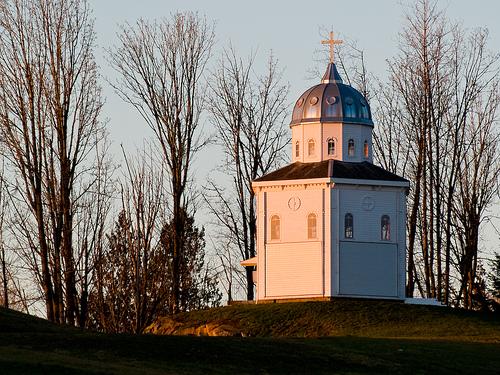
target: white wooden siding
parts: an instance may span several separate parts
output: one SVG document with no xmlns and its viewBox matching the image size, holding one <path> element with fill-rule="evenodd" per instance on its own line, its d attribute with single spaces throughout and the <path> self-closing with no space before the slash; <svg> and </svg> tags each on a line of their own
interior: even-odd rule
<svg viewBox="0 0 500 375">
<path fill-rule="evenodd" d="M 389 242 L 397 243 L 398 237 L 398 214 L 397 209 L 400 192 L 372 189 L 356 189 L 350 188 L 339 188 L 339 202 L 340 206 L 339 211 L 340 216 L 339 219 L 340 239 L 344 241 L 344 220 L 346 212 L 353 214 L 353 241 L 370 242 L 382 242 L 381 237 L 381 219 L 382 215 L 389 215 L 391 226 L 391 238 Z M 374 205 L 371 210 L 364 210 L 363 205 L 363 199 L 371 199 Z"/>
<path fill-rule="evenodd" d="M 258 262 L 258 271 L 257 300 L 317 296 L 353 295 L 362 296 L 404 298 L 406 273 L 405 274 L 406 238 L 405 220 L 406 216 L 406 200 L 404 189 L 398 187 L 337 184 L 331 189 L 328 185 L 312 184 L 301 185 L 275 186 L 257 192 L 258 227 L 257 240 Z M 355 284 L 357 279 L 350 279 L 346 276 L 354 274 L 359 270 L 369 269 L 362 274 L 369 279 L 374 276 L 378 281 L 377 270 L 379 266 L 385 269 L 385 276 L 396 281 L 396 293 L 391 288 L 395 286 L 385 280 L 379 288 L 377 294 L 368 288 L 364 294 L 350 294 L 355 288 L 360 293 L 360 286 Z M 381 259 L 376 253 L 363 254 L 355 251 L 345 256 L 345 247 L 340 251 L 341 241 L 353 244 L 361 242 L 369 243 L 369 247 L 374 248 L 387 246 L 396 249 L 396 260 L 383 254 Z M 269 241 L 269 220 L 274 213 L 281 217 L 281 237 L 279 241 Z M 383 214 L 391 216 L 391 241 L 383 241 L 380 237 L 380 221 Z M 317 216 L 317 240 L 307 240 L 307 215 L 314 212 Z M 352 213 L 354 218 L 354 239 L 345 241 L 344 236 L 344 217 L 347 212 Z M 301 202 L 300 208 L 294 211 L 287 205 L 290 197 L 299 197 Z M 363 206 L 363 199 L 367 196 L 371 197 L 374 203 L 372 209 L 366 210 Z M 373 263 L 378 266 L 370 271 Z M 341 276 L 343 284 L 341 291 Z"/>
<path fill-rule="evenodd" d="M 281 244 L 266 244 L 266 288 L 265 297 L 270 298 L 274 297 L 279 298 L 322 295 L 323 287 L 322 253 L 320 240 L 315 242 L 289 243 Z"/>
<path fill-rule="evenodd" d="M 406 228 L 405 224 L 406 216 L 406 198 L 404 190 L 400 188 L 373 186 L 337 185 L 332 191 L 331 206 L 331 218 L 332 228 L 338 227 L 337 233 L 332 233 L 332 270 L 333 274 L 331 282 L 333 295 L 347 294 L 345 290 L 346 280 L 344 278 L 344 291 L 341 290 L 341 277 L 347 275 L 350 269 L 341 269 L 347 265 L 341 263 L 348 258 L 341 259 L 341 243 L 356 243 L 361 242 L 370 244 L 373 248 L 390 244 L 397 249 L 395 267 L 392 267 L 392 259 L 387 259 L 387 266 L 386 271 L 390 277 L 397 281 L 396 286 L 396 292 L 392 291 L 387 297 L 395 297 L 403 299 L 405 295 L 406 267 L 405 263 L 406 251 Z M 354 218 L 354 237 L 351 241 L 344 238 L 344 219 L 346 213 L 352 213 Z M 381 218 L 384 214 L 389 215 L 391 222 L 391 237 L 390 241 L 381 240 Z M 368 196 L 373 199 L 373 208 L 369 210 L 363 209 L 363 199 Z M 364 261 L 360 258 L 359 263 L 360 270 L 364 267 Z M 368 289 L 366 296 L 375 296 Z"/>
<path fill-rule="evenodd" d="M 367 125 L 363 126 L 352 124 L 342 124 L 342 141 L 344 145 L 343 150 L 342 156 L 344 161 L 351 162 L 357 162 L 368 161 L 372 162 L 372 132 L 373 128 Z M 347 147 L 349 139 L 353 139 L 355 143 L 355 153 L 353 157 L 348 155 L 348 149 Z M 368 159 L 364 158 L 363 153 L 363 146 L 366 139 L 369 144 L 370 157 Z"/>
<path fill-rule="evenodd" d="M 316 214 L 317 220 L 317 236 L 319 241 L 323 230 L 322 225 L 322 189 L 317 187 L 309 187 L 308 189 L 294 190 L 290 189 L 267 192 L 267 221 L 266 225 L 268 226 L 266 242 L 277 242 L 281 243 L 290 242 L 300 242 L 308 240 L 307 235 L 307 221 L 308 215 L 312 213 Z M 275 241 L 270 239 L 270 219 L 272 215 L 280 215 L 280 241 Z M 289 208 L 288 203 L 290 199 L 295 197 L 300 200 L 300 207 L 295 211 Z"/>
<path fill-rule="evenodd" d="M 376 244 L 372 243 L 352 242 L 341 241 L 340 245 L 339 284 L 339 295 L 384 297 L 393 298 L 398 297 L 398 260 L 397 245 L 388 243 L 384 244 L 380 243 Z"/>
</svg>

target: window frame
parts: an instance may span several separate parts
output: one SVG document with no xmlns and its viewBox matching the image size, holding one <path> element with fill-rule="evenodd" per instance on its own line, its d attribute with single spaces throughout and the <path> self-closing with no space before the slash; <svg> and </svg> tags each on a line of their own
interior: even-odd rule
<svg viewBox="0 0 500 375">
<path fill-rule="evenodd" d="M 352 213 L 349 212 L 344 215 L 344 238 L 347 239 L 353 239 L 354 237 L 354 218 Z M 348 228 L 350 228 L 350 232 L 348 232 Z"/>
<path fill-rule="evenodd" d="M 369 145 L 367 140 L 365 140 L 364 143 L 363 148 L 363 152 L 364 158 L 368 159 L 369 157 Z"/>
<path fill-rule="evenodd" d="M 316 213 L 309 213 L 307 217 L 307 239 L 310 240 L 316 239 L 318 238 L 317 217 Z M 311 219 L 315 220 L 313 225 L 310 224 L 312 223 Z"/>
<path fill-rule="evenodd" d="M 327 141 L 327 155 L 330 156 L 334 156 L 336 153 L 336 142 L 334 138 L 329 138 Z M 333 151 L 331 154 L 330 151 L 330 144 L 333 144 Z"/>
<path fill-rule="evenodd" d="M 270 233 L 269 235 L 270 241 L 280 241 L 281 239 L 281 219 L 279 215 L 275 214 L 273 214 L 270 219 Z M 276 234 L 276 230 L 274 226 L 275 224 L 275 219 L 277 219 L 278 224 L 277 233 L 277 237 L 273 236 Z"/>
<path fill-rule="evenodd" d="M 296 158 L 300 157 L 300 143 L 301 142 L 297 141 L 295 143 L 295 156 Z"/>
<path fill-rule="evenodd" d="M 315 145 L 316 143 L 314 139 L 309 139 L 308 142 L 308 157 L 312 157 L 316 155 L 316 149 Z M 311 145 L 312 147 L 312 153 L 311 150 Z"/>
<path fill-rule="evenodd" d="M 355 155 L 355 142 L 353 138 L 351 138 L 348 140 L 347 151 L 348 157 L 354 157 Z"/>
<path fill-rule="evenodd" d="M 382 241 L 391 241 L 391 229 L 390 216 L 386 214 L 385 214 L 381 216 L 380 229 L 380 237 Z M 384 232 L 384 226 L 387 225 L 387 226 Z"/>
</svg>

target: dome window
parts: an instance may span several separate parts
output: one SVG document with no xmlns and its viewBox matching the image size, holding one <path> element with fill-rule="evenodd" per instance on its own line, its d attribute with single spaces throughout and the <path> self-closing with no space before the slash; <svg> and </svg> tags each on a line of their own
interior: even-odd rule
<svg viewBox="0 0 500 375">
<path fill-rule="evenodd" d="M 369 113 L 368 107 L 367 103 L 365 99 L 361 98 L 360 101 L 361 106 L 360 107 L 360 117 L 363 118 L 368 119 L 370 118 Z"/>
<path fill-rule="evenodd" d="M 300 145 L 299 141 L 296 141 L 295 146 L 295 156 L 298 157 L 300 156 Z"/>
<path fill-rule="evenodd" d="M 328 155 L 335 155 L 335 140 L 331 138 L 329 139 L 328 140 Z"/>
<path fill-rule="evenodd" d="M 356 109 L 354 103 L 354 101 L 352 97 L 346 97 L 345 102 L 345 117 L 349 117 L 353 118 L 356 117 Z"/>
<path fill-rule="evenodd" d="M 336 97 L 335 96 L 331 96 L 327 98 L 326 101 L 327 104 L 332 105 L 336 103 L 337 101 Z"/>
<path fill-rule="evenodd" d="M 348 142 L 348 156 L 350 157 L 354 157 L 355 155 L 355 146 L 354 141 L 353 139 L 349 139 Z"/>
<path fill-rule="evenodd" d="M 326 72 L 322 79 L 320 84 L 311 87 L 297 98 L 293 111 L 291 125 L 303 123 L 315 123 L 319 120 L 323 122 L 334 122 L 343 121 L 373 125 L 369 104 L 363 94 L 349 85 L 342 83 L 342 80 L 333 64 L 329 64 Z M 301 154 L 307 155 L 307 138 L 302 141 Z M 362 157 L 362 141 L 360 138 L 360 151 L 359 155 Z M 322 138 L 320 143 L 322 151 L 325 140 Z"/>
<path fill-rule="evenodd" d="M 363 151 L 364 153 L 364 157 L 367 158 L 369 157 L 369 147 L 368 142 L 366 139 L 364 142 L 364 147 Z"/>
<path fill-rule="evenodd" d="M 315 141 L 312 139 L 311 138 L 308 142 L 308 156 L 314 156 L 315 152 Z"/>
</svg>

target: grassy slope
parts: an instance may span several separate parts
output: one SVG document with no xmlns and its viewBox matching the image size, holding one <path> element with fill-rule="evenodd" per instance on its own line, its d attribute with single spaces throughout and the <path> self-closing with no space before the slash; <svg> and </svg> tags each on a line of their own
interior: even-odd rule
<svg viewBox="0 0 500 375">
<path fill-rule="evenodd" d="M 182 315 L 178 318 L 192 323 L 217 319 L 233 323 L 239 319 L 240 325 L 257 335 L 313 335 L 313 331 L 322 334 L 328 331 L 343 336 L 324 338 L 262 337 L 250 338 L 141 336 L 127 335 L 104 335 L 55 326 L 45 321 L 0 308 L 0 374 L 70 373 L 74 374 L 95 373 L 137 374 L 218 373 L 224 374 L 245 373 L 317 374 L 326 373 L 473 373 L 478 374 L 497 373 L 500 366 L 500 323 L 496 318 L 417 306 L 408 307 L 369 301 L 341 301 L 337 303 L 296 304 L 245 306 L 237 306 Z M 450 340 L 443 340 L 442 330 L 451 330 Z M 391 338 L 403 335 L 413 339 Z M 408 327 L 414 327 L 410 333 L 404 333 Z M 337 320 L 330 317 L 337 310 Z M 402 319 L 404 313 L 413 314 Z M 428 340 L 436 336 L 442 339 Z M 395 322 L 393 331 L 390 322 Z M 424 325 L 431 325 L 427 331 Z"/>
<path fill-rule="evenodd" d="M 367 300 L 337 299 L 331 302 L 317 302 L 251 305 L 239 305 L 181 314 L 175 319 L 189 326 L 212 322 L 223 322 L 233 325 L 249 336 L 282 336 L 307 337 L 330 336 L 356 336 L 380 338 L 398 337 L 419 338 L 436 338 L 500 343 L 500 317 L 473 312 L 459 311 L 443 307 L 412 305 L 385 301 Z"/>
</svg>

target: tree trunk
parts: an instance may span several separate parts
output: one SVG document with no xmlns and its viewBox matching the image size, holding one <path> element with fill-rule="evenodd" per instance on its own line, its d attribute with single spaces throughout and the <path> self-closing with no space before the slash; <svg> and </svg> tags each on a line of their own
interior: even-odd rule
<svg viewBox="0 0 500 375">
<path fill-rule="evenodd" d="M 2 267 L 2 271 L 3 301 L 3 305 L 5 308 L 9 308 L 9 299 L 8 286 L 7 271 L 5 254 L 5 250 L 3 240 L 0 244 L 1 257 Z"/>
</svg>

